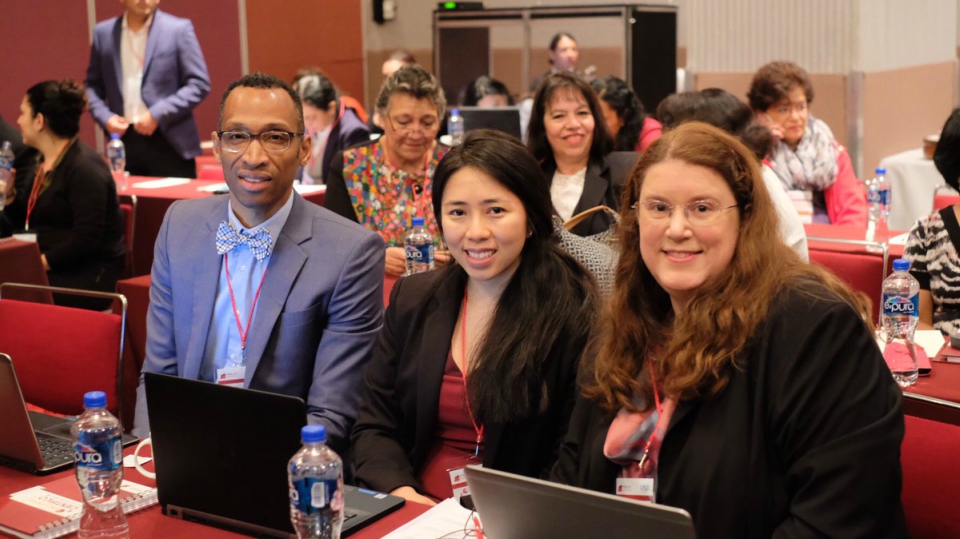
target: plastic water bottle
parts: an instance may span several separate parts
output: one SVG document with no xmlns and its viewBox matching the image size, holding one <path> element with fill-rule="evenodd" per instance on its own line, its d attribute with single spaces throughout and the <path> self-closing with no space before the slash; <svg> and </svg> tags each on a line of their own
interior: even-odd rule
<svg viewBox="0 0 960 539">
<path fill-rule="evenodd" d="M 888 224 L 890 208 L 890 188 L 885 178 L 886 168 L 877 168 L 875 177 L 867 181 L 868 225 L 865 239 L 869 241 L 886 242 L 888 238 Z M 867 249 L 873 251 L 882 251 L 882 249 L 874 247 Z"/>
<path fill-rule="evenodd" d="M 125 146 L 121 139 L 119 134 L 114 133 L 110 135 L 110 140 L 107 145 L 107 155 L 114 179 L 117 184 L 118 189 L 126 189 L 126 176 L 125 172 L 126 158 Z"/>
<path fill-rule="evenodd" d="M 461 117 L 459 109 L 452 109 L 448 120 L 447 131 L 451 139 L 451 145 L 456 146 L 462 143 L 465 136 L 465 130 L 462 115 Z"/>
<path fill-rule="evenodd" d="M 424 219 L 421 217 L 412 218 L 412 224 L 413 228 L 408 232 L 404 238 L 404 242 L 406 261 L 407 275 L 429 271 L 434 269 L 434 257 L 435 253 L 434 248 L 433 238 L 427 231 L 424 226 Z"/>
<path fill-rule="evenodd" d="M 882 288 L 882 326 L 885 332 L 887 343 L 899 343 L 907 347 L 908 354 L 897 354 L 890 366 L 895 380 L 902 387 L 908 387 L 916 382 L 918 374 L 918 367 L 914 345 L 914 334 L 919 318 L 919 282 L 909 273 L 910 263 L 907 259 L 896 259 L 893 264 L 894 272 L 884 280 Z"/>
<path fill-rule="evenodd" d="M 302 428 L 301 435 L 303 446 L 288 463 L 288 479 L 291 521 L 298 538 L 340 539 L 343 518 L 344 503 L 343 494 L 343 466 L 341 458 L 325 444 L 326 438 L 325 426 L 317 425 L 309 425 Z"/>
<path fill-rule="evenodd" d="M 13 182 L 12 169 L 15 156 L 14 155 L 10 141 L 4 141 L 0 150 L 0 211 L 4 210 L 5 200 L 5 189 L 9 182 Z"/>
<path fill-rule="evenodd" d="M 100 390 L 84 394 L 85 411 L 71 427 L 76 463 L 76 476 L 85 503 L 80 522 L 78 537 L 82 539 L 110 539 L 129 538 L 129 530 L 126 517 L 119 502 L 118 492 L 123 478 L 121 430 L 120 422 L 106 408 L 106 394 Z"/>
</svg>

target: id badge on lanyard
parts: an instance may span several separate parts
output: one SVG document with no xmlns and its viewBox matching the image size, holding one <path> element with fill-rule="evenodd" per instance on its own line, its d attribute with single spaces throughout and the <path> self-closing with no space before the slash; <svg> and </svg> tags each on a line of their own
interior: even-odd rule
<svg viewBox="0 0 960 539">
<path fill-rule="evenodd" d="M 464 468 L 468 465 L 482 466 L 482 459 L 477 455 L 471 455 L 464 460 L 460 459 L 451 467 L 446 468 L 449 477 L 453 498 L 459 503 L 460 497 L 471 495 L 467 482 Z"/>
</svg>

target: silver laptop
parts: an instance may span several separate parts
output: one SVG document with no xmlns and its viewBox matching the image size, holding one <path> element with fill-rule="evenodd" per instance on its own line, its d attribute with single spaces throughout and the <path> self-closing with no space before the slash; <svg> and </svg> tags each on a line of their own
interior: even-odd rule
<svg viewBox="0 0 960 539">
<path fill-rule="evenodd" d="M 610 539 L 695 539 L 695 530 L 689 514 L 681 509 L 655 504 L 645 503 L 616 496 L 567 486 L 476 466 L 466 466 L 466 475 L 473 502 L 481 519 L 485 536 L 498 539 L 527 539 L 533 537 L 548 537 L 552 539 L 581 539 L 587 537 Z"/>
<path fill-rule="evenodd" d="M 74 457 L 70 430 L 73 420 L 36 412 L 28 412 L 10 355 L 0 353 L 0 419 L 0 461 L 1 465 L 41 475 L 65 469 L 73 465 Z M 124 446 L 137 441 L 135 437 L 124 435 Z"/>
</svg>

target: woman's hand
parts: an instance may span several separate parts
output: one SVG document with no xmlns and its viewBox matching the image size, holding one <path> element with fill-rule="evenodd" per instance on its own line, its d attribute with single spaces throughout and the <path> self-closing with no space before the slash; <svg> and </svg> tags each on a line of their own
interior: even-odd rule
<svg viewBox="0 0 960 539">
<path fill-rule="evenodd" d="M 772 119 L 770 115 L 764 112 L 760 112 L 757 116 L 758 123 L 766 127 L 771 133 L 774 139 L 774 144 L 778 143 L 783 139 L 784 133 L 783 127 Z"/>
<path fill-rule="evenodd" d="M 404 248 L 400 247 L 387 247 L 386 251 L 385 270 L 386 274 L 393 276 L 400 276 L 404 274 L 406 270 L 406 258 Z"/>
<path fill-rule="evenodd" d="M 393 490 L 389 494 L 403 498 L 409 501 L 424 504 L 429 506 L 433 506 L 437 505 L 435 501 L 419 494 L 416 490 L 409 486 L 404 486 Z"/>
</svg>

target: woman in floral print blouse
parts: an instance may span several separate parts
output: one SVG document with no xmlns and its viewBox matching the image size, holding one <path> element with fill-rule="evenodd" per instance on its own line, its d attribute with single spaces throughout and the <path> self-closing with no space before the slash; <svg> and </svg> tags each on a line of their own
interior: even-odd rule
<svg viewBox="0 0 960 539">
<path fill-rule="evenodd" d="M 417 64 L 400 68 L 384 82 L 375 105 L 376 110 L 383 120 L 384 135 L 377 140 L 348 148 L 333 158 L 330 169 L 324 206 L 334 212 L 379 233 L 386 244 L 386 274 L 399 275 L 405 272 L 403 237 L 410 228 L 413 217 L 424 217 L 426 229 L 434 236 L 437 246 L 436 259 L 437 265 L 449 263 L 449 254 L 440 248 L 440 236 L 431 204 L 432 180 L 437 164 L 449 149 L 435 141 L 446 104 L 443 91 L 434 77 Z"/>
</svg>

